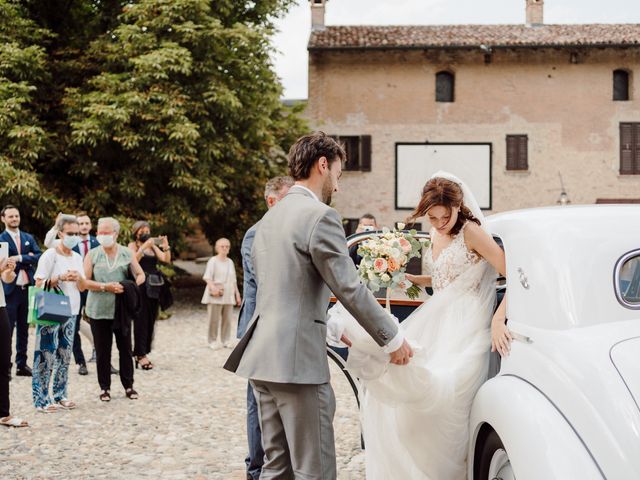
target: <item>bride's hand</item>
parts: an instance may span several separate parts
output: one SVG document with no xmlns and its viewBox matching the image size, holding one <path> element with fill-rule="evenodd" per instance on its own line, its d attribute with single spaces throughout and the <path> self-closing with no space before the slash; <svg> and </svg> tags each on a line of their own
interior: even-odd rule
<svg viewBox="0 0 640 480">
<path fill-rule="evenodd" d="M 512 337 L 505 323 L 506 318 L 494 317 L 491 324 L 491 334 L 492 342 L 491 351 L 493 352 L 497 351 L 503 358 L 509 355 L 512 339 Z"/>
</svg>

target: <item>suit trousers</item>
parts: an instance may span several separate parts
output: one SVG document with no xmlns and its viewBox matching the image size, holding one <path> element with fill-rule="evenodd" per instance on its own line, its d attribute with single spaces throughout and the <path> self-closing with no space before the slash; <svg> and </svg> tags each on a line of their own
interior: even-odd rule
<svg viewBox="0 0 640 480">
<path fill-rule="evenodd" d="M 265 453 L 265 462 L 262 468 L 261 480 L 277 479 L 314 480 L 335 480 L 337 475 L 333 426 L 333 420 L 335 412 L 335 397 L 331 384 L 290 384 L 269 382 L 251 379 L 250 382 L 254 389 L 258 406 L 263 445 Z"/>
<path fill-rule="evenodd" d="M 218 341 L 225 345 L 229 344 L 232 340 L 232 335 L 233 313 L 234 305 L 230 304 L 207 304 L 209 320 L 208 342 L 211 343 Z"/>
<path fill-rule="evenodd" d="M 28 285 L 25 285 L 24 288 L 16 285 L 14 289 L 10 294 L 6 296 L 6 306 L 12 332 L 16 328 L 16 353 L 15 362 L 17 368 L 24 368 L 27 364 L 27 358 L 28 336 L 29 331 L 27 322 L 28 310 Z"/>
<path fill-rule="evenodd" d="M 262 445 L 262 437 L 259 420 L 258 407 L 255 395 L 250 383 L 247 384 L 247 424 L 248 454 L 245 460 L 247 474 L 247 478 L 251 477 L 252 480 L 259 480 L 261 477 L 261 472 L 264 461 L 264 451 Z"/>
<path fill-rule="evenodd" d="M 11 378 L 11 328 L 7 312 L 5 307 L 0 307 L 0 419 L 10 415 L 10 402 L 9 385 Z"/>
</svg>

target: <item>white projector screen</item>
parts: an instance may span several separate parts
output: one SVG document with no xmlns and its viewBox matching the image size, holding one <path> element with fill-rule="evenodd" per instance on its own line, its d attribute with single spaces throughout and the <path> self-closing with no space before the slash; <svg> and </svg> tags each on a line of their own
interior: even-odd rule
<svg viewBox="0 0 640 480">
<path fill-rule="evenodd" d="M 491 209 L 491 144 L 420 144 L 396 143 L 396 209 L 405 210 L 414 209 L 418 204 L 424 184 L 435 173 L 441 169 L 457 176 L 467 184 L 474 194 L 481 208 L 487 210 Z"/>
</svg>

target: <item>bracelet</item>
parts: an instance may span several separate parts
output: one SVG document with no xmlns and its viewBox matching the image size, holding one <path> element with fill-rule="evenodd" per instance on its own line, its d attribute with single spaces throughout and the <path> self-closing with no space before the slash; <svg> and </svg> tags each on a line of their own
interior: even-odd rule
<svg viewBox="0 0 640 480">
<path fill-rule="evenodd" d="M 101 292 L 105 292 L 106 290 L 106 284 L 102 283 L 100 285 L 100 290 Z"/>
</svg>

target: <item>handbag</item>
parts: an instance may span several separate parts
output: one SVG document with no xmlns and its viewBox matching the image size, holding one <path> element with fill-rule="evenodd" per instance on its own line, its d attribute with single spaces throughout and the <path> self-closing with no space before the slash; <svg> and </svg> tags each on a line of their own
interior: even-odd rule
<svg viewBox="0 0 640 480">
<path fill-rule="evenodd" d="M 45 289 L 35 294 L 35 305 L 37 312 L 37 319 L 52 322 L 63 323 L 69 319 L 72 315 L 70 298 L 60 290 L 55 288 L 53 292 Z"/>
<path fill-rule="evenodd" d="M 162 274 L 152 273 L 147 275 L 146 284 L 146 289 L 147 297 L 154 299 L 158 299 L 165 282 Z"/>
<path fill-rule="evenodd" d="M 59 325 L 61 323 L 67 320 L 71 315 L 71 311 L 69 299 L 61 290 L 57 289 L 52 290 L 49 283 L 47 280 L 44 287 L 40 287 L 30 286 L 28 290 L 28 313 L 27 322 L 30 324 L 45 326 Z M 39 318 L 37 296 L 42 293 L 46 293 L 49 295 L 64 297 L 68 305 L 68 314 L 63 320 L 51 320 L 43 318 Z"/>
</svg>

